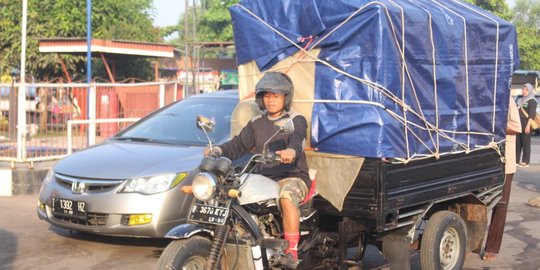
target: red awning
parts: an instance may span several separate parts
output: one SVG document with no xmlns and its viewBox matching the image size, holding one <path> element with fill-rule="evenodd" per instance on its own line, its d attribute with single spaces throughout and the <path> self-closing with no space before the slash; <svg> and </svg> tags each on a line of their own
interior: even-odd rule
<svg viewBox="0 0 540 270">
<path fill-rule="evenodd" d="M 128 41 L 92 39 L 91 51 L 94 53 L 99 53 L 123 55 L 130 55 L 148 57 L 155 57 L 174 58 L 174 46 L 165 44 Z M 87 41 L 83 38 L 48 38 L 48 39 L 39 39 L 39 52 L 44 53 L 62 53 L 83 54 L 87 52 Z"/>
</svg>

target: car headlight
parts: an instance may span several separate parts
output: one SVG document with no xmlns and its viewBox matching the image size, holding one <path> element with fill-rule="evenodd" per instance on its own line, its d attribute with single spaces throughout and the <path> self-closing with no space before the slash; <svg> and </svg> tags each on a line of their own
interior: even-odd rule
<svg viewBox="0 0 540 270">
<path fill-rule="evenodd" d="M 40 188 L 39 194 L 43 194 L 44 190 L 45 190 L 45 186 L 47 186 L 53 180 L 54 176 L 54 171 L 53 169 L 49 169 L 46 175 L 43 179 L 43 181 Z"/>
<path fill-rule="evenodd" d="M 194 178 L 192 183 L 193 193 L 195 197 L 199 200 L 203 201 L 207 201 L 213 198 L 216 188 L 217 182 L 215 176 L 212 174 L 203 172 L 197 174 Z"/>
<path fill-rule="evenodd" d="M 46 175 L 43 180 L 43 183 L 50 182 L 53 178 L 54 174 L 54 170 L 53 169 L 49 169 Z"/>
<path fill-rule="evenodd" d="M 177 185 L 183 180 L 185 179 L 188 174 L 187 172 L 182 172 L 177 174 L 167 174 L 129 179 L 125 184 L 121 191 L 126 193 L 131 192 L 135 192 L 143 194 L 154 194 L 166 191 L 171 189 Z"/>
</svg>

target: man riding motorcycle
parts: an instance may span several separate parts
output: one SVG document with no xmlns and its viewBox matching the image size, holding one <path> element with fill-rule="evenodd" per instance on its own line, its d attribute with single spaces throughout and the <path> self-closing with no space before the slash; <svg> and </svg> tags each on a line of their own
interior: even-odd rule
<svg viewBox="0 0 540 270">
<path fill-rule="evenodd" d="M 274 122 L 284 118 L 291 118 L 295 127 L 293 134 L 279 135 L 272 139 L 267 145 L 269 152 L 275 152 L 281 160 L 266 164 L 258 164 L 254 173 L 261 174 L 278 182 L 280 186 L 279 198 L 283 217 L 284 238 L 289 242 L 289 246 L 282 258 L 282 265 L 292 269 L 296 269 L 298 262 L 297 248 L 300 237 L 299 233 L 300 219 L 299 205 L 306 195 L 311 184 L 304 149 L 307 130 L 307 122 L 305 117 L 292 111 L 291 106 L 294 90 L 291 79 L 285 73 L 275 72 L 267 72 L 256 85 L 256 102 L 264 114 L 255 117 L 242 129 L 240 133 L 228 142 L 216 147 L 205 149 L 205 155 L 211 154 L 225 156 L 233 161 L 250 152 L 263 153 L 264 145 L 274 132 Z"/>
</svg>

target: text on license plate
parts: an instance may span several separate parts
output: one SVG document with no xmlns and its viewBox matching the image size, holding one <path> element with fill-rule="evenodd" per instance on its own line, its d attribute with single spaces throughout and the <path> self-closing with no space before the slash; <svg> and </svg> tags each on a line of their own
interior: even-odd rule
<svg viewBox="0 0 540 270">
<path fill-rule="evenodd" d="M 53 211 L 57 214 L 64 216 L 70 217 L 81 218 L 86 218 L 86 202 L 70 200 L 71 199 L 56 198 L 52 198 L 53 207 Z"/>
<path fill-rule="evenodd" d="M 228 208 L 220 207 L 209 206 L 200 204 L 194 204 L 191 209 L 189 220 L 196 221 L 206 223 L 217 224 L 221 225 L 225 224 L 226 219 L 228 215 L 229 210 Z"/>
</svg>

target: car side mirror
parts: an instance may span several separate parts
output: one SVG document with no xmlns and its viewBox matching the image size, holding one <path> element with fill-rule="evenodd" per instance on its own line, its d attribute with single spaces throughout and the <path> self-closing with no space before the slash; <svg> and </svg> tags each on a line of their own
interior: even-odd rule
<svg viewBox="0 0 540 270">
<path fill-rule="evenodd" d="M 198 115 L 196 119 L 196 123 L 197 127 L 198 128 L 202 130 L 206 133 L 207 132 L 213 132 L 214 128 L 214 122 L 210 119 L 204 116 L 200 115 Z"/>
</svg>

